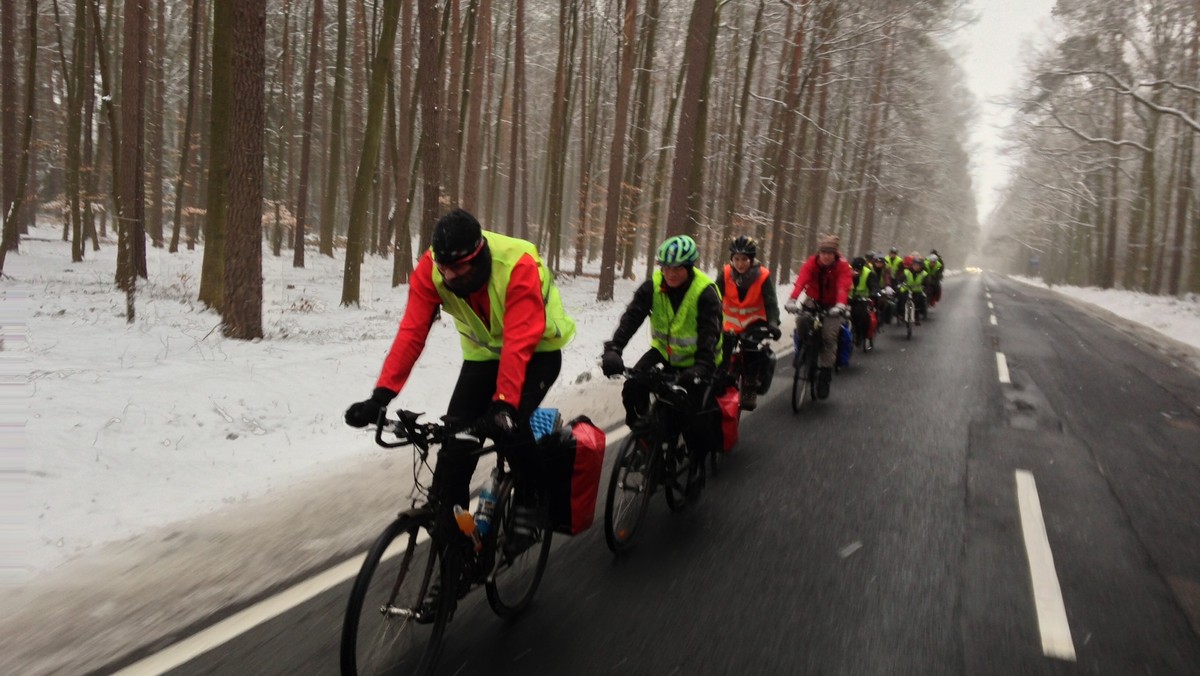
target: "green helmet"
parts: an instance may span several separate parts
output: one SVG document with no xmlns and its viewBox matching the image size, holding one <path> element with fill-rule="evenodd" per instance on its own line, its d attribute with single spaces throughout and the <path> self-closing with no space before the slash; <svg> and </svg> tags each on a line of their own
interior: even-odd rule
<svg viewBox="0 0 1200 676">
<path fill-rule="evenodd" d="M 658 249 L 656 257 L 658 265 L 673 266 L 692 266 L 698 259 L 698 252 L 696 242 L 688 235 L 679 235 L 667 239 Z"/>
</svg>

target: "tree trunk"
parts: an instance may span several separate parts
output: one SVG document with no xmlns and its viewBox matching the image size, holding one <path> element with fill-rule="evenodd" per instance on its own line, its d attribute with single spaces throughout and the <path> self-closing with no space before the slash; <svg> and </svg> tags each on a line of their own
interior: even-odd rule
<svg viewBox="0 0 1200 676">
<path fill-rule="evenodd" d="M 30 157 L 33 122 L 35 115 L 37 37 L 38 17 L 36 0 L 27 0 L 30 53 L 27 57 L 24 118 L 19 165 L 16 174 L 17 181 L 10 202 L 4 212 L 2 231 L 0 238 L 0 275 L 2 275 L 5 259 L 8 251 L 16 251 L 18 247 L 18 222 L 27 182 Z M 5 162 L 7 168 L 13 162 Z"/>
<path fill-rule="evenodd" d="M 325 192 L 321 210 L 320 235 L 320 254 L 333 257 L 334 224 L 337 217 L 337 207 L 341 165 L 344 160 L 342 146 L 346 80 L 347 14 L 346 0 L 338 0 L 337 47 L 334 74 L 334 88 L 329 133 L 329 152 L 326 170 Z"/>
<path fill-rule="evenodd" d="M 390 67 L 401 0 L 385 0 L 380 39 L 371 64 L 367 116 L 364 139 L 351 203 L 341 305 L 359 305 L 360 269 L 364 246 L 367 211 L 380 145 L 385 98 L 387 91 L 387 77 Z"/>
<path fill-rule="evenodd" d="M 264 110 L 266 13 L 266 0 L 238 0 L 233 10 L 231 66 L 233 99 L 229 132 L 229 195 L 228 233 L 224 243 L 224 301 L 221 307 L 224 336 L 249 341 L 262 337 L 262 217 L 264 174 L 263 164 L 265 119 Z"/>
<path fill-rule="evenodd" d="M 224 258 L 228 208 L 231 112 L 233 104 L 232 85 L 232 36 L 234 28 L 232 3 L 214 2 L 210 108 L 208 182 L 206 214 L 204 234 L 205 245 L 201 277 L 199 300 L 210 308 L 221 311 L 224 299 Z"/>
<path fill-rule="evenodd" d="M 304 85 L 303 122 L 298 193 L 293 238 L 293 267 L 302 268 L 306 265 L 304 247 L 307 214 L 309 201 L 308 195 L 310 176 L 309 170 L 312 144 L 315 88 L 315 81 L 317 76 L 323 20 L 323 0 L 314 0 L 310 46 Z"/>
<path fill-rule="evenodd" d="M 128 0 L 125 5 L 121 99 L 120 188 L 121 198 L 117 213 L 119 236 L 119 247 L 116 284 L 126 292 L 126 320 L 131 324 L 135 319 L 134 301 L 136 286 L 136 278 L 140 273 L 144 278 L 145 212 L 143 142 L 145 89 L 149 15 L 149 0 Z"/>
<path fill-rule="evenodd" d="M 163 182 L 165 105 L 165 91 L 166 87 L 165 70 L 167 25 L 165 0 L 157 0 L 155 16 L 156 24 L 156 35 L 153 53 L 152 75 L 154 89 L 150 109 L 149 131 L 150 159 L 150 208 L 147 214 L 146 228 L 154 248 L 164 248 L 163 207 L 164 203 Z"/>
<path fill-rule="evenodd" d="M 635 24 L 637 13 L 637 0 L 626 0 L 622 24 L 618 81 L 610 157 L 600 278 L 598 287 L 597 300 L 602 301 L 612 300 L 614 296 L 617 235 L 622 194 L 622 173 L 633 71 Z"/>
<path fill-rule="evenodd" d="M 419 41 L 419 61 L 418 84 L 420 92 L 421 120 L 421 136 L 426 142 L 421 143 L 422 162 L 422 208 L 420 250 L 425 249 L 430 243 L 433 225 L 441 213 L 441 174 L 440 145 L 438 141 L 441 137 L 439 102 L 440 98 L 441 68 L 438 57 L 439 32 L 436 0 L 418 0 Z"/>
<path fill-rule="evenodd" d="M 0 0 L 0 147 L 5 158 L 15 158 L 22 152 L 17 141 L 18 89 L 16 55 L 16 35 L 17 13 L 14 0 Z M 0 170 L 0 217 L 5 221 L 16 192 L 18 167 L 16 162 L 6 160 Z M 4 238 L 4 246 L 16 247 L 17 237 Z"/>
<path fill-rule="evenodd" d="M 695 207 L 701 186 L 698 177 L 703 165 L 705 141 L 702 135 L 701 121 L 709 103 L 702 97 L 707 87 L 709 72 L 707 68 L 709 49 L 715 16 L 716 0 L 695 0 L 689 25 L 685 55 L 687 75 L 682 97 L 680 118 L 676 140 L 670 194 L 666 222 L 668 235 L 684 234 L 695 235 L 699 228 L 698 215 Z"/>
<path fill-rule="evenodd" d="M 180 154 L 179 171 L 176 184 L 171 241 L 168 250 L 172 253 L 177 252 L 182 228 L 182 215 L 185 198 L 190 157 L 193 144 L 193 124 L 196 113 L 196 93 L 199 64 L 199 48 L 203 38 L 200 33 L 203 0 L 192 0 L 189 36 L 188 81 L 186 98 L 184 127 L 180 139 Z"/>
</svg>

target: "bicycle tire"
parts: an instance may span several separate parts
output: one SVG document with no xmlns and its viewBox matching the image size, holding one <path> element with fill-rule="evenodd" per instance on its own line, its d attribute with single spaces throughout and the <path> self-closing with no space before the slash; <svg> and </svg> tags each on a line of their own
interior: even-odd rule
<svg viewBox="0 0 1200 676">
<path fill-rule="evenodd" d="M 663 463 L 663 470 L 662 475 L 667 479 L 661 482 L 669 510 L 674 513 L 680 511 L 688 504 L 687 490 L 690 484 L 690 468 L 694 458 L 681 433 L 677 433 L 673 447 L 667 450 L 666 455 L 670 455 L 670 460 Z M 696 479 L 702 483 L 705 481 L 706 473 L 705 463 L 701 460 Z"/>
<path fill-rule="evenodd" d="M 529 605 L 541 581 L 548 559 L 553 532 L 550 528 L 546 500 L 541 500 L 538 509 L 538 527 L 534 541 L 528 546 L 518 551 L 510 548 L 516 502 L 516 478 L 509 474 L 502 482 L 493 514 L 494 528 L 488 534 L 487 546 L 492 555 L 492 566 L 486 581 L 486 592 L 489 604 L 498 616 L 511 617 L 521 612 Z"/>
<path fill-rule="evenodd" d="M 431 520 L 409 515 L 398 518 L 387 527 L 370 548 L 352 587 L 343 624 L 340 649 L 341 673 L 345 676 L 357 676 L 365 674 L 427 674 L 432 672 L 440 655 L 446 625 L 453 611 L 454 603 L 440 603 L 429 623 L 422 623 L 418 618 L 436 568 L 445 564 L 433 539 L 423 543 L 422 533 L 430 535 Z M 442 598 L 455 598 L 456 589 L 443 586 Z"/>
<path fill-rule="evenodd" d="M 622 445 L 612 467 L 605 505 L 605 537 L 607 545 L 612 552 L 619 554 L 629 549 L 644 517 L 655 486 L 657 459 L 650 434 L 646 432 L 632 432 Z"/>
<path fill-rule="evenodd" d="M 798 414 L 812 399 L 815 385 L 811 361 L 808 354 L 810 350 L 809 346 L 803 344 L 797 357 L 792 389 L 791 403 L 793 412 Z"/>
</svg>

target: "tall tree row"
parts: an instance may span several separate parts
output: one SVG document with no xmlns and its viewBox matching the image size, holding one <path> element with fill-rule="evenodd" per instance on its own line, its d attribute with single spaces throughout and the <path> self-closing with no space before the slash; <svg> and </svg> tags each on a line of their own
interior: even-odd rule
<svg viewBox="0 0 1200 676">
<path fill-rule="evenodd" d="M 957 66 L 935 36 L 960 22 L 959 3 L 942 0 L 799 0 L 791 2 L 620 0 L 258 0 L 247 4 L 210 0 L 80 0 L 56 3 L 32 23 L 13 10 L 15 0 L 0 0 L 0 139 L 6 158 L 19 156 L 20 66 L 38 67 L 50 75 L 27 78 L 50 108 L 37 118 L 29 165 L 42 223 L 62 224 L 76 262 L 93 246 L 111 246 L 107 226 L 115 226 L 122 289 L 144 274 L 147 242 L 175 254 L 182 244 L 205 248 L 198 299 L 221 314 L 227 335 L 251 338 L 262 330 L 250 306 L 261 302 L 261 257 L 290 251 L 293 267 L 304 267 L 313 253 L 342 260 L 344 304 L 358 303 L 359 266 L 373 255 L 392 259 L 392 283 L 404 283 L 438 216 L 455 205 L 470 209 L 491 229 L 535 240 L 553 269 L 600 276 L 599 297 L 612 298 L 615 279 L 647 274 L 660 239 L 684 231 L 700 241 L 706 266 L 718 264 L 730 237 L 755 234 L 773 270 L 785 277 L 821 231 L 838 233 L 851 249 L 936 247 L 961 262 L 978 234 L 965 150 L 971 103 Z M 1195 152 L 1175 138 L 1193 115 L 1185 79 L 1193 19 L 1177 19 L 1178 33 L 1157 61 L 1169 83 L 1144 88 L 1124 70 L 1113 72 L 1133 93 L 1088 98 L 1079 93 L 1089 75 L 1064 76 L 1061 92 L 1074 100 L 1041 99 L 1070 124 L 1070 104 L 1091 116 L 1115 114 L 1143 147 L 1154 128 L 1155 161 L 1129 142 L 1086 155 L 1097 202 L 1072 205 L 1109 220 L 1107 184 L 1118 182 L 1120 231 L 1143 242 L 1145 262 L 1175 253 L 1176 229 L 1161 233 L 1160 218 L 1189 211 Z M 0 199 L 16 194 L 14 163 L 6 161 L 0 180 Z M 1109 32 L 1089 48 L 1119 54 Z M 251 38 L 236 17 L 241 11 L 262 31 Z M 261 44 L 263 69 L 245 48 Z M 26 50 L 43 43 L 41 66 Z M 1131 196 L 1153 183 L 1140 202 Z M 1162 274 L 1164 287 L 1181 274 Z"/>
<path fill-rule="evenodd" d="M 1200 209 L 1196 197 L 1197 160 L 1195 146 L 1200 128 L 1200 4 L 1192 0 L 1133 1 L 1079 0 L 1058 3 L 1055 14 L 1061 33 L 1057 41 L 1033 59 L 1025 84 L 1013 94 L 1020 125 L 1010 134 L 1019 168 L 989 220 L 989 248 L 1009 270 L 1042 276 L 1049 282 L 1115 287 L 1165 294 L 1200 291 Z"/>
</svg>

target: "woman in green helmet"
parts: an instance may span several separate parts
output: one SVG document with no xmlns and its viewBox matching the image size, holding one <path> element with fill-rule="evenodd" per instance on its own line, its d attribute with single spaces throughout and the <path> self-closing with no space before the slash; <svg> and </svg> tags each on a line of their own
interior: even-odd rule
<svg viewBox="0 0 1200 676">
<path fill-rule="evenodd" d="M 720 419 L 715 407 L 701 406 L 710 379 L 722 357 L 722 302 L 718 288 L 710 277 L 694 267 L 698 257 L 696 243 L 690 236 L 680 235 L 667 239 L 659 248 L 656 256 L 659 267 L 651 279 L 639 286 L 622 316 L 611 340 L 606 342 L 601 367 L 606 376 L 618 375 L 625 370 L 622 351 L 647 317 L 651 323 L 651 347 L 634 365 L 633 370 L 646 370 L 661 364 L 667 369 L 680 373 L 680 383 L 692 391 L 696 412 L 712 407 L 712 413 L 696 414 L 695 424 L 686 426 L 685 438 L 694 458 L 699 460 L 721 441 Z M 649 393 L 641 383 L 627 379 L 622 393 L 628 424 L 632 427 L 640 423 L 649 406 Z M 698 468 L 701 462 L 692 462 L 692 468 Z"/>
</svg>

